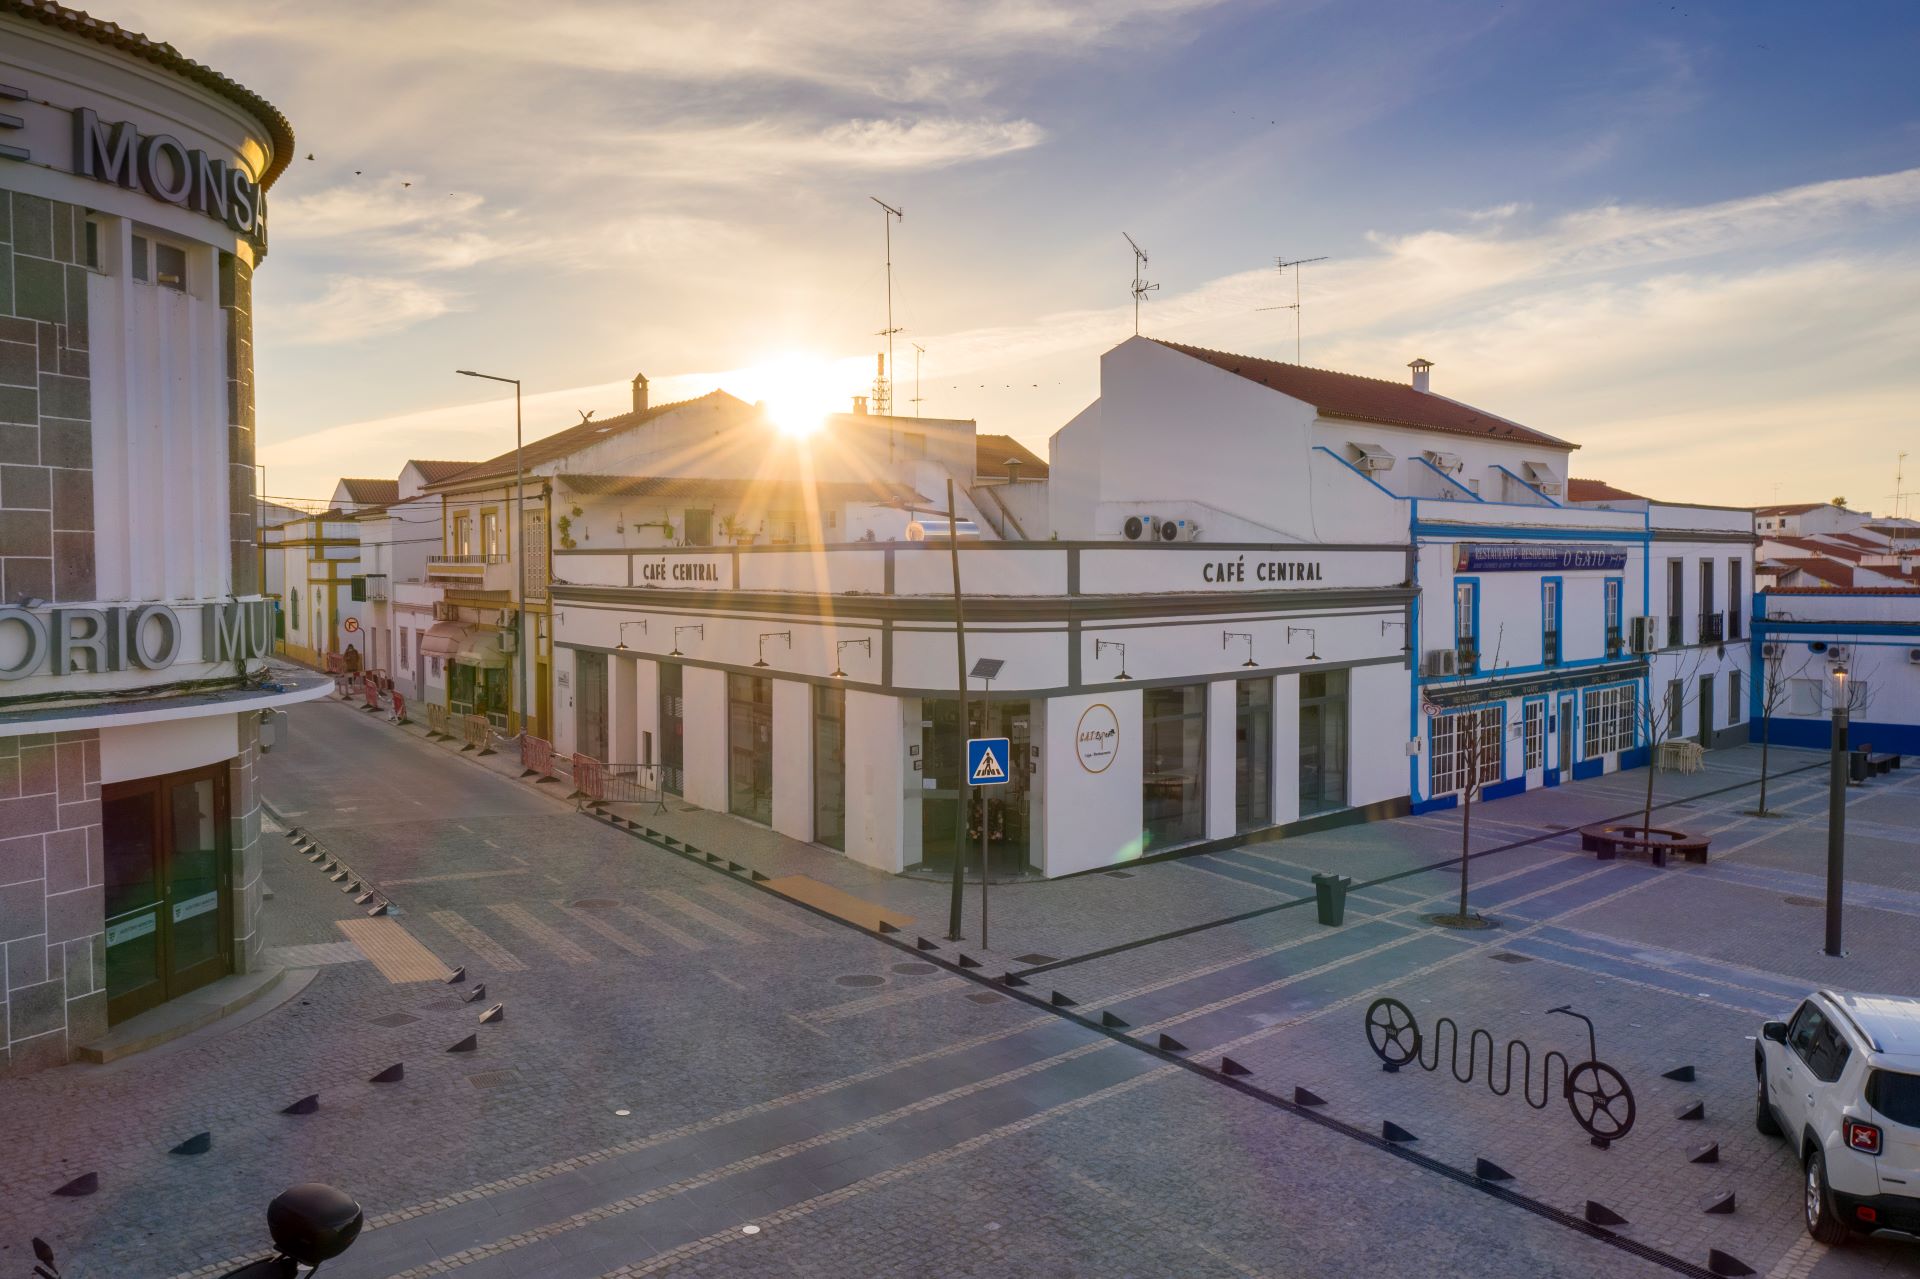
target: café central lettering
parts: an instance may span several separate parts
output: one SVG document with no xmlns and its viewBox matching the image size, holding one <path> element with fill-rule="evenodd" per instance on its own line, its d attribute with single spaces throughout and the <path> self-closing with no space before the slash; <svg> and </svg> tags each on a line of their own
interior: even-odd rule
<svg viewBox="0 0 1920 1279">
<path fill-rule="evenodd" d="M 705 583 L 719 584 L 722 580 L 718 561 L 674 560 L 661 559 L 640 564 L 640 578 L 646 582 Z"/>
<path fill-rule="evenodd" d="M 44 615 L 14 605 L 0 608 L 0 680 L 16 680 L 35 675 L 101 674 L 132 669 L 160 670 L 172 666 L 179 657 L 183 630 L 179 613 L 167 604 L 153 604 L 101 608 L 53 608 Z M 275 636 L 272 601 L 254 600 L 201 605 L 201 660 L 211 664 L 266 658 Z"/>
<path fill-rule="evenodd" d="M 1251 565 L 1251 580 L 1261 583 L 1273 582 L 1322 581 L 1322 564 L 1315 561 L 1258 560 Z M 1203 563 L 1202 576 L 1205 582 L 1213 584 L 1241 584 L 1249 580 L 1249 567 L 1245 555 L 1229 561 L 1208 561 Z"/>
<path fill-rule="evenodd" d="M 217 219 L 236 232 L 250 237 L 263 250 L 266 243 L 266 205 L 260 185 L 242 169 L 184 144 L 167 133 L 142 136 L 130 122 L 103 123 L 94 110 L 82 107 L 73 111 L 73 164 L 76 174 L 131 190 L 141 190 L 151 197 Z"/>
</svg>

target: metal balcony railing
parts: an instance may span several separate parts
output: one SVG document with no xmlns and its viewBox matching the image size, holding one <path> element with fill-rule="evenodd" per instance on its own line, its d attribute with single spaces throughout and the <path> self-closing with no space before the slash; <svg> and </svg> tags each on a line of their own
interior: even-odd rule
<svg viewBox="0 0 1920 1279">
<path fill-rule="evenodd" d="M 1456 670 L 1459 675 L 1478 674 L 1478 651 L 1473 639 L 1460 639 L 1456 645 Z"/>
<path fill-rule="evenodd" d="M 1550 630 L 1543 632 L 1543 664 L 1550 666 L 1557 665 L 1560 659 L 1560 650 L 1559 635 L 1557 631 Z"/>
<path fill-rule="evenodd" d="M 1724 615 L 1718 611 L 1699 615 L 1699 643 L 1720 643 L 1725 639 L 1724 626 Z"/>
</svg>

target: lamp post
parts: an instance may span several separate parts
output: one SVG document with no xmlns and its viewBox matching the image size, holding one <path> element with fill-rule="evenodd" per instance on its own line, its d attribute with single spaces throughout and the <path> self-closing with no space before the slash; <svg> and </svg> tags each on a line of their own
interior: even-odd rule
<svg viewBox="0 0 1920 1279">
<path fill-rule="evenodd" d="M 1830 957 L 1842 957 L 1845 811 L 1847 779 L 1848 675 L 1845 664 L 1835 664 L 1832 673 L 1832 710 L 1827 880 L 1826 893 L 1825 952 Z"/>
<path fill-rule="evenodd" d="M 524 472 L 523 465 L 522 388 L 520 380 L 467 370 L 456 370 L 459 375 L 510 384 L 514 387 L 516 416 L 515 477 L 515 518 L 518 528 L 516 627 L 516 646 L 519 691 L 518 700 L 521 735 L 525 735 L 529 695 L 527 671 L 525 614 L 526 610 L 526 529 L 524 510 Z"/>
<path fill-rule="evenodd" d="M 982 904 L 982 949 L 989 949 L 988 928 L 989 830 L 989 803 L 986 787 L 972 785 L 972 779 L 968 778 L 971 789 L 980 797 L 982 878 L 981 888 Z M 982 681 L 982 738 L 993 736 L 990 717 L 990 683 L 1004 665 L 1003 659 L 983 658 L 977 659 L 970 673 Z M 1008 772 L 1012 767 L 1011 752 L 1009 751 Z"/>
</svg>

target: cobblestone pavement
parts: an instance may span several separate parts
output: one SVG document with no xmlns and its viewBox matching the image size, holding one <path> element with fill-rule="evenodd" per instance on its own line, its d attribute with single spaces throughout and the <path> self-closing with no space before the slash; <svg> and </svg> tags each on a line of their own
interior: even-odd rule
<svg viewBox="0 0 1920 1279">
<path fill-rule="evenodd" d="M 497 756 L 479 761 L 337 704 L 298 711 L 292 741 L 262 763 L 267 803 L 396 901 L 398 924 L 467 982 L 390 982 L 338 928 L 361 911 L 282 838 L 270 840 L 269 954 L 291 969 L 285 1001 L 109 1067 L 74 1067 L 0 1085 L 0 1121 L 12 1138 L 0 1182 L 0 1274 L 36 1232 L 56 1241 L 68 1276 L 213 1275 L 251 1255 L 273 1190 L 309 1177 L 347 1186 L 368 1206 L 370 1230 L 329 1276 L 920 1275 L 1656 1275 L 1724 1250 L 1771 1277 L 1920 1273 L 1920 1245 L 1874 1240 L 1830 1252 L 1805 1242 L 1785 1150 L 1752 1131 L 1749 1035 L 1814 982 L 1914 990 L 1920 774 L 1896 774 L 1851 795 L 1849 959 L 1819 956 L 1820 911 L 1796 904 L 1822 870 L 1824 777 L 1809 754 L 1775 751 L 1774 819 L 1746 818 L 1757 751 L 1716 752 L 1701 775 L 1656 778 L 1665 821 L 1716 831 L 1716 861 L 1701 869 L 1593 862 L 1563 830 L 1637 805 L 1642 777 L 1604 778 L 1475 810 L 1472 901 L 1501 925 L 1479 934 L 1437 931 L 1420 917 L 1447 907 L 1458 872 L 1459 813 L 1402 819 L 1068 881 L 995 890 L 993 951 L 965 944 L 916 953 L 913 928 L 944 932 L 944 888 L 878 874 L 723 816 L 674 810 L 643 821 L 770 875 L 805 873 L 918 920 L 896 943 L 862 933 L 586 815 Z M 1584 1030 L 1545 1009 L 1570 1002 L 1599 1023 L 1599 1051 L 1633 1083 L 1640 1109 L 1634 1133 L 1607 1151 L 1591 1148 L 1556 1097 L 1541 1110 L 1436 1068 L 1382 1073 L 1363 1040 L 1363 1010 L 1382 992 L 1403 999 L 1442 1052 L 1439 1017 L 1584 1059 Z M 1343 928 L 1321 928 L 1302 901 L 1315 868 L 1386 881 L 1358 889 Z M 1515 1173 L 1508 1203 L 1458 1173 L 1479 1156 Z M 1568 1223 L 1591 1198 L 1628 1218 L 1604 1241 Z M 84 1170 L 100 1172 L 100 1193 L 72 1201 L 47 1192 Z M 1034 973 L 1018 992 L 980 981 L 1008 967 Z M 1376 1136 L 1386 1119 L 1419 1139 L 1394 1151 Z M 208 1155 L 166 1153 L 199 1131 L 214 1133 Z M 1704 1197 L 1733 1189 L 1735 1215 L 1705 1215 Z M 1287 1108 L 1299 1085 L 1327 1100 L 1305 1115 Z M 280 1108 L 317 1092 L 318 1112 L 288 1117 Z M 1697 1067 L 1693 1084 L 1659 1078 L 1680 1063 Z M 1251 1073 L 1222 1080 L 1223 1052 Z M 1718 1164 L 1687 1162 L 1717 1140 Z M 401 1083 L 369 1082 L 400 1061 Z M 1163 1031 L 1185 1051 L 1151 1051 Z M 1675 1117 L 1699 1099 L 1704 1121 Z M 1055 988 L 1077 1006 L 1044 1007 Z"/>
</svg>

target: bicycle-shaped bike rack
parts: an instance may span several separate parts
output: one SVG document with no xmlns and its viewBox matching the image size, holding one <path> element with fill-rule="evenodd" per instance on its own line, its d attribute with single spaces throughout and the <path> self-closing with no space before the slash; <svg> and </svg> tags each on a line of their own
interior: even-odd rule
<svg viewBox="0 0 1920 1279">
<path fill-rule="evenodd" d="M 1390 1073 L 1411 1062 L 1432 1073 L 1440 1066 L 1439 1042 L 1443 1028 L 1452 1031 L 1449 1067 L 1457 1082 L 1471 1083 L 1478 1073 L 1479 1043 L 1484 1039 L 1487 1045 L 1486 1085 L 1495 1096 L 1508 1096 L 1515 1079 L 1515 1055 L 1519 1056 L 1523 1100 L 1535 1110 L 1545 1109 L 1553 1097 L 1553 1063 L 1560 1062 L 1561 1093 L 1576 1122 L 1587 1132 L 1593 1144 L 1603 1149 L 1631 1132 L 1636 1112 L 1632 1090 L 1617 1070 L 1598 1059 L 1593 1020 L 1565 1005 L 1547 1011 L 1574 1017 L 1586 1023 L 1589 1039 L 1588 1060 L 1573 1065 L 1559 1050 L 1549 1050 L 1542 1059 L 1536 1100 L 1532 1049 L 1518 1037 L 1507 1043 L 1502 1077 L 1495 1083 L 1496 1043 L 1491 1033 L 1476 1027 L 1468 1037 L 1469 1053 L 1463 1074 L 1459 1057 L 1459 1026 L 1450 1018 L 1442 1017 L 1435 1023 L 1432 1041 L 1425 1039 L 1411 1010 L 1398 1000 L 1387 996 L 1373 1001 L 1366 1010 L 1365 1023 L 1369 1046 Z"/>
</svg>

